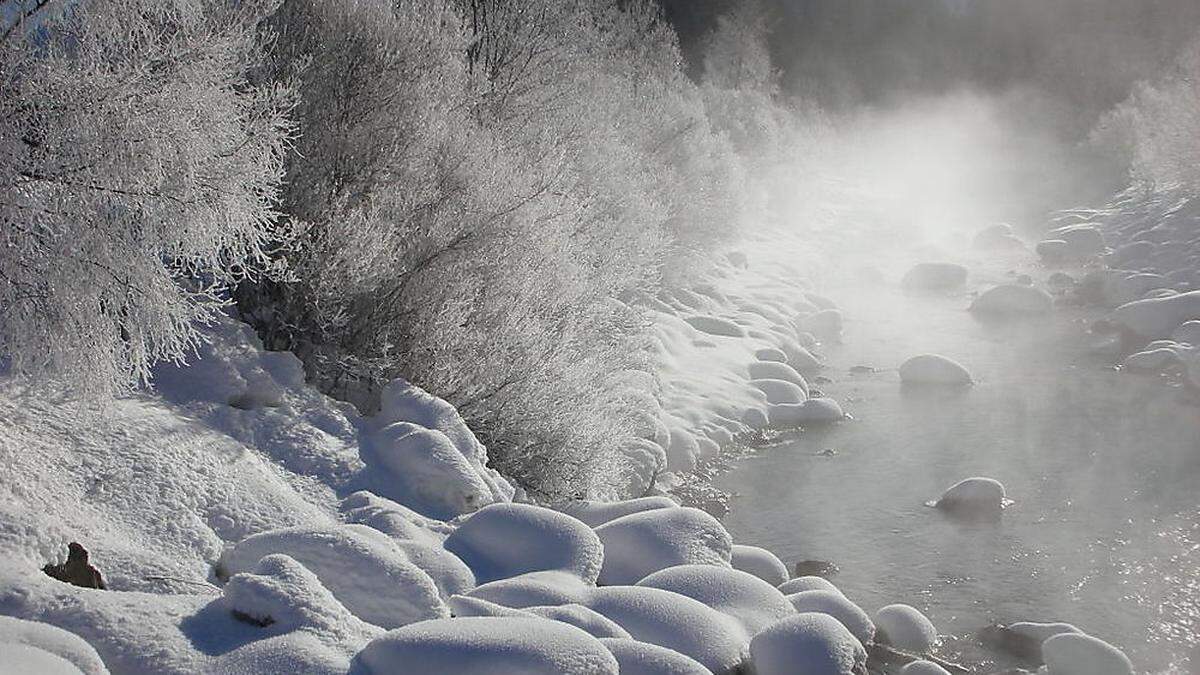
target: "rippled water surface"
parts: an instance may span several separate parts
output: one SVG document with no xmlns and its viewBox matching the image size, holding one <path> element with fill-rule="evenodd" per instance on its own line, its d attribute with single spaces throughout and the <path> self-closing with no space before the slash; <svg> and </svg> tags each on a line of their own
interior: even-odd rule
<svg viewBox="0 0 1200 675">
<path fill-rule="evenodd" d="M 1092 317 L 1079 310 L 1061 310 L 1051 318 L 1000 324 L 980 322 L 967 313 L 968 293 L 939 297 L 911 296 L 886 283 L 868 287 L 822 288 L 840 304 L 847 318 L 843 343 L 822 347 L 832 383 L 816 385 L 841 401 L 855 419 L 767 449 L 740 462 L 719 480 L 735 496 L 726 523 L 737 541 L 769 547 L 788 563 L 804 559 L 830 560 L 842 568 L 835 582 L 869 612 L 895 601 L 922 608 L 948 638 L 947 651 L 966 662 L 1014 665 L 981 648 L 971 636 L 985 624 L 1018 620 L 1066 620 L 1125 649 L 1141 672 L 1200 672 L 1200 407 L 1187 393 L 1157 377 L 1115 372 L 1103 358 L 1087 354 L 1085 328 Z M 1000 479 L 1015 502 L 998 523 L 960 524 L 923 505 L 959 479 L 977 474 Z M 895 367 L 910 355 L 936 352 L 964 362 L 979 383 L 968 391 L 915 390 L 901 386 Z M 1004 278 L 999 271 L 990 280 L 973 273 L 972 290 Z M 859 364 L 882 369 L 874 374 L 852 375 L 848 369 Z"/>
</svg>

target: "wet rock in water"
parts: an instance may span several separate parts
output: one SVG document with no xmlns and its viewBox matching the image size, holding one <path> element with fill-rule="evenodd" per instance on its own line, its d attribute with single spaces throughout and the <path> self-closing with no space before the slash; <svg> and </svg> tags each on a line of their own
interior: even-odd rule
<svg viewBox="0 0 1200 675">
<path fill-rule="evenodd" d="M 861 365 L 857 365 L 849 368 L 849 372 L 856 375 L 867 374 L 872 374 L 878 372 L 877 369 L 871 366 Z"/>
<path fill-rule="evenodd" d="M 1015 279 L 1015 283 L 1025 286 L 1033 286 L 1033 280 L 1031 276 L 1027 274 L 1019 274 Z"/>
<path fill-rule="evenodd" d="M 65 563 L 59 564 L 48 564 L 43 567 L 43 572 L 54 579 L 70 584 L 85 588 L 105 590 L 106 586 L 101 572 L 89 563 L 89 552 L 80 544 L 72 541 L 68 547 L 68 557 Z"/>
<path fill-rule="evenodd" d="M 1040 314 L 1050 312 L 1053 307 L 1053 298 L 1046 291 L 1033 287 L 1016 284 L 1004 284 L 992 288 L 980 295 L 972 304 L 969 309 L 972 313 L 998 315 Z"/>
<path fill-rule="evenodd" d="M 957 386 L 966 386 L 973 383 L 972 377 L 965 367 L 953 360 L 943 356 L 934 354 L 924 354 L 910 358 L 899 367 L 899 374 L 903 384 Z"/>
<path fill-rule="evenodd" d="M 908 271 L 901 282 L 902 287 L 908 290 L 932 292 L 953 290 L 964 285 L 967 279 L 968 271 L 966 267 L 952 263 L 946 263 L 926 262 L 917 264 Z"/>
<path fill-rule="evenodd" d="M 813 576 L 827 578 L 835 576 L 840 572 L 840 568 L 835 564 L 830 562 L 817 560 L 804 560 L 796 562 L 793 569 L 793 577 L 802 577 Z"/>
<path fill-rule="evenodd" d="M 982 477 L 973 477 L 962 480 L 951 487 L 932 505 L 941 510 L 958 516 L 969 517 L 998 517 L 1005 506 L 1009 503 L 1003 486 L 998 480 Z"/>
</svg>

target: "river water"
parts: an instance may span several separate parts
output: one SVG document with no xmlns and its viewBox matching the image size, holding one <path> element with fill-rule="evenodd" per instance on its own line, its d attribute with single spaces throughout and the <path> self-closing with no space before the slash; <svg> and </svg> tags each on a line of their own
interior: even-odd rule
<svg viewBox="0 0 1200 675">
<path fill-rule="evenodd" d="M 1023 260 L 974 262 L 967 290 L 952 295 L 920 296 L 903 293 L 894 282 L 918 256 L 898 255 L 883 266 L 884 283 L 865 284 L 831 280 L 820 289 L 838 302 L 847 320 L 842 343 L 822 346 L 830 383 L 815 385 L 839 400 L 854 419 L 823 430 L 811 430 L 737 462 L 717 483 L 734 496 L 725 522 L 736 541 L 768 547 L 788 563 L 806 559 L 830 560 L 842 568 L 833 581 L 868 612 L 897 601 L 923 609 L 946 637 L 943 654 L 986 667 L 1017 666 L 978 644 L 974 632 L 989 623 L 1025 620 L 1069 622 L 1124 649 L 1140 672 L 1200 673 L 1200 407 L 1190 394 L 1161 378 L 1114 371 L 1110 359 L 1088 353 L 1086 327 L 1097 314 L 1078 309 L 1061 308 L 1052 317 L 999 323 L 979 321 L 966 311 L 973 292 L 1005 280 L 1022 264 L 1040 282 L 1049 274 Z M 923 505 L 961 478 L 979 475 L 1000 479 L 1015 502 L 996 523 L 958 523 Z M 894 369 L 908 357 L 927 352 L 944 354 L 965 364 L 978 382 L 969 391 L 929 391 L 902 387 Z M 849 369 L 862 364 L 880 371 L 856 376 Z"/>
</svg>

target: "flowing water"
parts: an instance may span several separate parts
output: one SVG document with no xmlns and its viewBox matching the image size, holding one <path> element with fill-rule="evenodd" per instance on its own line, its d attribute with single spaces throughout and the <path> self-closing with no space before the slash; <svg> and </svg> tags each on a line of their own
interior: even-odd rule
<svg viewBox="0 0 1200 675">
<path fill-rule="evenodd" d="M 994 264 L 973 268 L 967 291 L 955 295 L 917 296 L 904 293 L 893 283 L 841 285 L 834 281 L 820 289 L 839 303 L 847 319 L 843 342 L 821 347 L 833 382 L 816 386 L 841 401 L 854 419 L 766 449 L 736 464 L 718 483 L 734 495 L 726 522 L 736 541 L 768 547 L 788 563 L 806 559 L 830 560 L 842 568 L 834 581 L 868 612 L 895 601 L 911 604 L 926 612 L 946 637 L 945 653 L 983 668 L 1019 665 L 981 647 L 973 634 L 989 623 L 1025 620 L 1070 622 L 1125 649 L 1139 672 L 1200 672 L 1200 405 L 1186 392 L 1161 378 L 1114 371 L 1110 359 L 1088 354 L 1086 328 L 1096 313 L 1061 308 L 1052 317 L 999 323 L 979 321 L 966 311 L 971 292 L 1006 279 L 1007 268 Z M 984 475 L 1001 480 L 1015 503 L 994 523 L 959 523 L 923 505 L 959 479 Z M 894 369 L 908 357 L 927 352 L 944 354 L 966 365 L 978 383 L 967 392 L 903 388 Z M 883 274 L 894 281 L 913 260 L 900 256 Z M 862 364 L 880 371 L 856 376 L 849 369 Z M 1044 281 L 1048 270 L 1029 269 Z"/>
</svg>

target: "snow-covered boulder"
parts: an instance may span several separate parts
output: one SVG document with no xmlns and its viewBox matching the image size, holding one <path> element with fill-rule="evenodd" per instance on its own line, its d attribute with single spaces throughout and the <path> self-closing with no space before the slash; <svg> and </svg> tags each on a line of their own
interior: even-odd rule
<svg viewBox="0 0 1200 675">
<path fill-rule="evenodd" d="M 386 472 L 387 477 L 384 483 L 397 500 L 421 512 L 440 519 L 449 519 L 470 512 L 495 501 L 491 488 L 484 480 L 480 472 L 443 432 L 407 422 L 397 422 L 384 427 L 372 436 L 370 444 L 373 468 Z"/>
<path fill-rule="evenodd" d="M 594 530 L 603 544 L 603 566 L 599 575 L 599 582 L 605 585 L 634 584 L 653 572 L 677 565 L 700 564 L 730 567 L 732 539 L 724 527 L 710 514 L 695 508 L 682 507 L 669 509 L 660 509 L 630 514 L 610 521 Z"/>
<path fill-rule="evenodd" d="M 94 648 L 76 634 L 52 625 L 0 615 L 0 655 L 3 659 L 0 670 L 6 667 L 12 668 L 11 672 L 32 675 L 43 673 L 51 674 L 51 670 L 33 666 L 39 663 L 34 658 L 42 659 L 41 663 L 57 663 L 40 655 L 28 654 L 30 660 L 28 667 L 18 668 L 19 658 L 12 658 L 18 647 L 46 653 L 73 667 L 75 671 L 65 670 L 61 672 L 81 672 L 87 675 L 108 675 L 109 671 Z M 60 669 L 65 667 L 58 663 Z"/>
<path fill-rule="evenodd" d="M 582 500 L 567 502 L 556 507 L 561 511 L 577 519 L 594 528 L 620 517 L 634 513 L 666 508 L 677 508 L 679 504 L 667 496 L 651 496 L 620 501 L 608 502 Z"/>
<path fill-rule="evenodd" d="M 823 590 L 837 592 L 841 592 L 833 583 L 822 577 L 816 576 L 801 576 L 789 580 L 781 584 L 777 587 L 780 592 L 786 595 L 791 595 L 802 592 L 812 590 Z"/>
<path fill-rule="evenodd" d="M 609 638 L 601 638 L 601 642 L 611 652 L 618 662 L 621 675 L 711 675 L 711 671 L 695 660 L 671 649 L 631 639 Z"/>
<path fill-rule="evenodd" d="M 746 367 L 752 381 L 785 381 L 794 385 L 803 391 L 806 397 L 809 389 L 806 379 L 789 364 L 777 362 L 753 362 Z"/>
<path fill-rule="evenodd" d="M 839 592 L 822 590 L 811 590 L 785 596 L 797 613 L 820 613 L 829 615 L 838 621 L 850 631 L 858 641 L 864 644 L 870 643 L 874 639 L 876 628 L 869 615 Z"/>
<path fill-rule="evenodd" d="M 934 354 L 925 354 L 911 357 L 900 366 L 899 373 L 902 382 L 906 384 L 960 386 L 973 384 L 973 380 L 966 368 L 957 362 L 946 357 Z"/>
<path fill-rule="evenodd" d="M 992 288 L 980 295 L 970 306 L 970 311 L 981 314 L 1003 315 L 1026 314 L 1038 314 L 1050 312 L 1053 307 L 1053 298 L 1045 290 L 1018 284 L 1003 284 Z"/>
<path fill-rule="evenodd" d="M 787 356 L 787 363 L 800 373 L 809 373 L 817 370 L 822 367 L 821 361 L 808 349 L 792 338 L 784 337 L 780 342 L 780 348 Z"/>
<path fill-rule="evenodd" d="M 1130 661 L 1124 653 L 1106 642 L 1091 636 L 1075 633 L 1062 633 L 1047 639 L 1042 645 L 1042 652 L 1049 675 L 1132 675 L 1134 671 Z"/>
<path fill-rule="evenodd" d="M 1200 319 L 1200 291 L 1192 291 L 1167 297 L 1142 299 L 1122 305 L 1112 312 L 1111 320 L 1131 333 L 1148 339 L 1166 337 L 1186 322 Z"/>
<path fill-rule="evenodd" d="M 961 265 L 950 263 L 927 262 L 917 264 L 907 272 L 901 282 L 902 287 L 910 290 L 923 291 L 947 291 L 961 287 L 966 283 L 968 272 L 967 268 Z"/>
<path fill-rule="evenodd" d="M 384 628 L 394 628 L 418 621 L 449 616 L 449 611 L 432 579 L 385 535 L 359 524 L 324 528 L 298 527 L 260 533 L 245 539 L 224 553 L 219 564 L 222 572 L 230 576 L 255 570 L 263 558 L 272 554 L 282 554 L 294 560 L 312 572 L 337 600 L 359 619 Z"/>
<path fill-rule="evenodd" d="M 84 675 L 82 671 L 71 662 L 53 653 L 25 644 L 10 644 L 0 643 L 0 654 L 3 658 L 3 662 L 0 666 L 0 672 L 14 675 L 30 673 L 40 675 Z"/>
<path fill-rule="evenodd" d="M 381 675 L 397 673 L 453 673 L 457 675 L 498 675 L 504 673 L 521 673 L 529 675 L 619 675 L 618 662 L 601 642 L 580 629 L 555 621 L 521 618 L 469 617 L 419 622 L 390 632 L 370 642 L 355 659 L 366 672 Z"/>
<path fill-rule="evenodd" d="M 790 602 L 772 585 L 748 573 L 733 569 L 708 565 L 682 565 L 661 570 L 642 579 L 637 585 L 674 592 L 694 599 L 733 618 L 739 622 L 748 635 L 753 635 L 766 626 L 795 612 Z"/>
<path fill-rule="evenodd" d="M 600 539 L 587 525 L 572 517 L 551 509 L 527 504 L 504 503 L 487 506 L 469 517 L 445 542 L 445 548 L 463 560 L 474 572 L 477 582 L 482 583 L 542 570 L 558 570 L 572 573 L 589 583 L 596 581 L 605 554 Z"/>
<path fill-rule="evenodd" d="M 917 609 L 905 604 L 892 604 L 879 609 L 874 616 L 877 640 L 914 653 L 928 653 L 938 644 L 937 630 L 930 620 Z"/>
<path fill-rule="evenodd" d="M 476 617 L 510 617 L 541 618 L 524 610 L 504 606 L 484 599 L 460 595 L 451 596 L 448 602 L 453 618 Z"/>
<path fill-rule="evenodd" d="M 802 388 L 792 382 L 776 379 L 754 379 L 749 383 L 763 393 L 768 404 L 802 404 L 807 398 L 807 392 Z"/>
<path fill-rule="evenodd" d="M 471 597 L 485 600 L 509 607 L 517 608 L 574 603 L 586 603 L 594 587 L 573 573 L 560 571 L 540 571 L 482 584 L 466 594 Z"/>
<path fill-rule="evenodd" d="M 731 564 L 734 569 L 750 573 L 775 587 L 787 581 L 790 576 L 786 565 L 770 551 L 760 547 L 734 544 L 731 549 Z"/>
<path fill-rule="evenodd" d="M 781 362 L 786 363 L 788 360 L 787 354 L 780 349 L 773 347 L 768 347 L 759 349 L 755 351 L 755 358 L 760 361 L 769 362 Z"/>
<path fill-rule="evenodd" d="M 524 611 L 536 616 L 569 624 L 578 628 L 597 638 L 630 638 L 629 633 L 618 624 L 592 609 L 575 603 L 528 607 Z"/>
<path fill-rule="evenodd" d="M 728 673 L 741 664 L 745 647 L 749 637 L 735 620 L 691 598 L 660 589 L 635 586 L 612 586 L 597 588 L 588 606 L 620 625 L 636 640 L 668 648 L 691 657 L 715 673 Z"/>
<path fill-rule="evenodd" d="M 228 607 L 238 618 L 285 631 L 304 629 L 341 636 L 357 634 L 363 644 L 382 631 L 359 620 L 323 586 L 315 574 L 290 557 L 278 553 L 261 558 L 252 573 L 234 574 L 223 587 L 223 597 Z"/>
<path fill-rule="evenodd" d="M 407 422 L 443 433 L 467 460 L 490 489 L 492 502 L 510 501 L 516 490 L 494 470 L 487 467 L 487 449 L 479 442 L 453 405 L 401 379 L 394 379 L 381 391 L 381 408 L 376 420 L 381 428 L 392 422 Z"/>
<path fill-rule="evenodd" d="M 939 665 L 929 661 L 920 660 L 910 662 L 900 669 L 899 675 L 950 675 L 950 673 Z"/>
<path fill-rule="evenodd" d="M 340 509 L 346 522 L 361 524 L 384 533 L 394 540 L 417 541 L 440 545 L 455 528 L 443 521 L 423 515 L 397 502 L 377 495 L 367 490 L 361 490 L 351 494 L 342 500 Z"/>
<path fill-rule="evenodd" d="M 440 596 L 444 601 L 453 595 L 467 592 L 477 585 L 473 572 L 462 560 L 439 545 L 418 541 L 396 541 L 395 545 L 406 554 L 409 560 L 427 574 L 437 587 Z"/>
<path fill-rule="evenodd" d="M 1200 320 L 1191 320 L 1183 323 L 1174 330 L 1171 334 L 1171 339 L 1180 343 L 1185 343 L 1200 348 Z"/>
<path fill-rule="evenodd" d="M 934 504 L 937 508 L 951 513 L 968 516 L 984 516 L 999 515 L 1008 502 L 1004 487 L 1000 482 L 994 479 L 982 477 L 972 477 L 963 480 L 948 488 Z"/>
<path fill-rule="evenodd" d="M 777 429 L 783 429 L 804 426 L 831 424 L 845 419 L 845 413 L 835 399 L 826 397 L 810 398 L 800 404 L 781 404 L 769 406 L 767 412 L 769 427 Z"/>
<path fill-rule="evenodd" d="M 859 675 L 864 671 L 867 655 L 863 646 L 842 624 L 832 617 L 822 613 L 802 613 L 784 619 L 758 633 L 750 643 L 750 652 L 756 675 Z"/>
<path fill-rule="evenodd" d="M 1038 242 L 1035 247 L 1036 253 L 1044 260 L 1050 262 L 1055 262 L 1064 260 L 1068 258 L 1069 245 L 1067 241 L 1059 239 L 1047 239 Z"/>
<path fill-rule="evenodd" d="M 1148 349 L 1131 354 L 1123 360 L 1122 366 L 1134 370 L 1159 372 L 1180 361 L 1180 355 L 1177 348 L 1159 347 Z"/>
<path fill-rule="evenodd" d="M 746 336 L 745 329 L 732 321 L 721 317 L 701 315 L 683 317 L 685 322 L 700 332 L 709 335 L 727 337 L 741 338 Z"/>
</svg>

